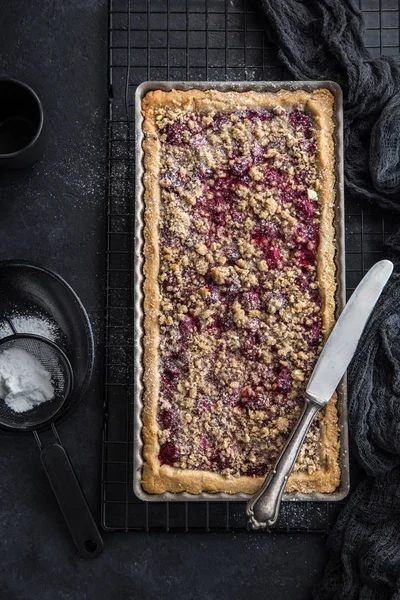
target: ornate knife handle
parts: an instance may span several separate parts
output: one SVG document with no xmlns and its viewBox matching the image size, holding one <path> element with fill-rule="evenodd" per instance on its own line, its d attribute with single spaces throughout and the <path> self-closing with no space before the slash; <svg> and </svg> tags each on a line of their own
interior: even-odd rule
<svg viewBox="0 0 400 600">
<path fill-rule="evenodd" d="M 251 525 L 253 529 L 265 528 L 274 524 L 278 517 L 281 500 L 288 478 L 293 468 L 303 442 L 309 428 L 316 414 L 323 406 L 307 399 L 301 416 L 295 428 L 291 434 L 285 446 L 272 471 L 266 479 L 260 490 L 248 501 L 246 511 Z"/>
</svg>

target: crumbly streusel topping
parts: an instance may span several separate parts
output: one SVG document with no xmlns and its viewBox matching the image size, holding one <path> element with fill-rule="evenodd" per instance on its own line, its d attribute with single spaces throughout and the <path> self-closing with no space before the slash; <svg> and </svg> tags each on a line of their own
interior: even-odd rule
<svg viewBox="0 0 400 600">
<path fill-rule="evenodd" d="M 291 111 L 247 110 L 238 112 L 197 114 L 184 112 L 179 108 L 156 108 L 156 121 L 161 144 L 160 159 L 161 163 L 160 262 L 159 279 L 160 299 L 160 385 L 158 419 L 159 426 L 160 462 L 179 468 L 209 470 L 233 477 L 243 475 L 262 476 L 270 469 L 301 412 L 306 384 L 321 348 L 322 336 L 321 306 L 317 278 L 317 256 L 320 212 L 318 194 L 320 186 L 317 162 L 317 144 L 312 119 L 302 105 Z M 312 472 L 320 467 L 320 429 L 317 421 L 309 433 L 296 467 Z"/>
</svg>

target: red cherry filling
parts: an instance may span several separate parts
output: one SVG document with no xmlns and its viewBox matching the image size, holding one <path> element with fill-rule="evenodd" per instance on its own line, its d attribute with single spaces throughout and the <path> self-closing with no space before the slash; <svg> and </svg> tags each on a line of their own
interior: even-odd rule
<svg viewBox="0 0 400 600">
<path fill-rule="evenodd" d="M 230 167 L 230 171 L 233 176 L 237 177 L 241 177 L 245 175 L 249 170 L 251 165 L 251 161 L 248 159 L 242 157 L 235 161 L 233 165 Z"/>
<path fill-rule="evenodd" d="M 258 360 L 261 356 L 262 352 L 260 346 L 266 341 L 262 333 L 259 329 L 252 329 L 248 328 L 246 331 L 246 336 L 241 343 L 240 352 L 242 355 L 251 360 Z"/>
<path fill-rule="evenodd" d="M 313 302 L 315 304 L 320 305 L 321 301 L 320 294 L 318 288 L 316 289 L 309 289 L 309 295 L 311 302 Z"/>
<path fill-rule="evenodd" d="M 236 244 L 231 244 L 225 251 L 225 255 L 227 259 L 227 263 L 225 263 L 229 266 L 232 266 L 239 260 L 241 255 L 240 254 L 238 247 Z"/>
<path fill-rule="evenodd" d="M 266 254 L 267 263 L 271 270 L 272 269 L 279 269 L 280 265 L 281 252 L 279 248 L 276 247 L 271 245 L 271 246 L 267 255 Z"/>
<path fill-rule="evenodd" d="M 199 168 L 201 169 L 196 169 L 195 174 L 195 178 L 199 179 L 202 181 L 206 181 L 212 178 L 213 172 L 211 169 L 203 168 Z"/>
<path fill-rule="evenodd" d="M 241 288 L 240 284 L 236 282 L 232 282 L 232 283 L 227 286 L 226 285 L 225 292 L 227 302 L 229 302 L 233 303 L 237 296 Z"/>
<path fill-rule="evenodd" d="M 197 204 L 202 215 L 206 217 L 211 225 L 218 227 L 224 226 L 226 221 L 226 212 L 228 208 L 228 203 L 232 202 L 233 198 L 230 189 L 230 178 L 224 177 L 216 180 L 213 186 L 208 188 L 207 195 L 213 194 L 211 198 L 202 197 L 198 199 Z M 212 231 L 209 233 L 217 233 Z"/>
<path fill-rule="evenodd" d="M 316 151 L 316 145 L 314 141 L 307 141 L 302 144 L 301 143 L 302 148 L 311 156 L 315 155 Z"/>
<path fill-rule="evenodd" d="M 208 396 L 200 398 L 196 402 L 196 404 L 191 413 L 195 416 L 200 416 L 205 413 L 209 412 L 211 408 L 211 402 L 210 398 Z"/>
<path fill-rule="evenodd" d="M 251 310 L 258 310 L 261 306 L 261 300 L 260 289 L 254 288 L 247 292 L 243 293 L 242 299 L 243 305 L 246 309 Z"/>
<path fill-rule="evenodd" d="M 267 474 L 271 467 L 273 461 L 269 462 L 268 463 L 263 461 L 261 464 L 259 461 L 257 465 L 251 465 L 247 466 L 246 474 L 247 476 L 256 477 L 263 477 Z"/>
<path fill-rule="evenodd" d="M 176 462 L 179 460 L 179 455 L 177 447 L 175 443 L 171 441 L 168 441 L 162 444 L 160 448 L 158 457 L 161 465 L 168 465 L 172 466 Z"/>
<path fill-rule="evenodd" d="M 216 286 L 211 284 L 207 286 L 208 292 L 209 290 L 209 295 L 207 298 L 208 302 L 211 303 L 219 302 L 221 298 L 221 290 Z"/>
<path fill-rule="evenodd" d="M 273 243 L 271 239 L 267 237 L 258 230 L 253 236 L 252 240 L 255 245 L 261 248 L 265 259 L 270 269 L 274 270 L 280 268 L 281 264 L 281 252 L 279 248 L 275 245 Z"/>
<path fill-rule="evenodd" d="M 300 185 L 306 183 L 306 182 L 308 178 L 308 172 L 303 169 L 297 173 L 297 174 L 294 179 L 294 181 L 296 185 Z"/>
<path fill-rule="evenodd" d="M 298 110 L 295 110 L 289 114 L 289 120 L 291 124 L 297 131 L 301 131 L 306 139 L 310 139 L 312 136 L 312 121 L 310 116 L 303 112 Z"/>
<path fill-rule="evenodd" d="M 315 260 L 315 256 L 316 256 L 314 251 L 307 249 L 301 249 L 297 251 L 297 259 L 299 264 L 303 269 L 307 269 L 314 264 Z"/>
<path fill-rule="evenodd" d="M 254 165 L 259 165 L 265 162 L 264 154 L 265 152 L 265 147 L 264 147 L 260 145 L 255 145 L 252 149 L 252 156 Z"/>
<path fill-rule="evenodd" d="M 210 327 L 216 329 L 220 333 L 226 332 L 236 327 L 235 326 L 232 314 L 230 310 L 228 310 L 224 313 L 216 316 L 213 320 Z M 226 306 L 229 301 L 229 299 L 223 302 Z"/>
<path fill-rule="evenodd" d="M 176 122 L 175 123 L 169 124 L 161 131 L 162 134 L 166 134 L 167 138 L 167 143 L 173 145 L 180 145 L 184 143 L 184 135 L 186 128 L 182 123 Z"/>
<path fill-rule="evenodd" d="M 223 125 L 229 121 L 230 121 L 230 114 L 226 113 L 216 113 L 213 118 L 213 124 L 212 122 L 213 129 L 220 129 Z"/>
<path fill-rule="evenodd" d="M 172 368 L 166 368 L 163 373 L 162 378 L 163 383 L 168 386 L 175 382 L 176 382 L 180 375 L 180 371 L 171 369 Z"/>
<path fill-rule="evenodd" d="M 261 357 L 262 351 L 258 348 L 253 339 L 250 338 L 243 341 L 241 345 L 240 351 L 241 355 L 248 359 L 252 361 L 257 360 Z"/>
<path fill-rule="evenodd" d="M 170 287 L 172 290 L 175 283 L 175 278 L 171 276 L 167 276 L 161 283 L 161 288 L 163 293 L 166 293 Z"/>
<path fill-rule="evenodd" d="M 217 316 L 212 320 L 211 327 L 216 329 L 219 332 L 223 332 L 228 330 L 229 328 L 228 324 L 226 322 L 223 317 L 219 316 Z"/>
<path fill-rule="evenodd" d="M 297 247 L 301 245 L 307 246 L 310 250 L 314 250 L 316 253 L 319 243 L 319 230 L 317 226 L 310 224 L 305 224 L 301 223 L 296 229 L 294 235 L 293 240 Z"/>
<path fill-rule="evenodd" d="M 168 429 L 171 427 L 173 420 L 173 412 L 167 409 L 163 409 L 158 412 L 158 421 L 161 425 L 163 429 Z"/>
<path fill-rule="evenodd" d="M 185 335 L 193 335 L 201 330 L 201 323 L 199 317 L 191 315 L 186 315 L 180 323 L 181 332 Z"/>
<path fill-rule="evenodd" d="M 230 218 L 233 224 L 240 225 L 245 221 L 245 217 L 244 213 L 236 211 L 237 210 L 231 210 L 230 213 Z"/>
<path fill-rule="evenodd" d="M 267 167 L 264 173 L 265 179 L 267 183 L 273 186 L 279 187 L 283 181 L 283 177 L 281 172 L 277 169 Z"/>
<path fill-rule="evenodd" d="M 210 212 L 210 215 L 211 223 L 218 228 L 224 226 L 226 221 L 226 213 L 220 210 L 214 210 Z"/>
<path fill-rule="evenodd" d="M 316 211 L 316 207 L 313 202 L 304 197 L 303 197 L 298 200 L 298 206 L 300 210 L 301 215 L 306 219 L 309 219 L 313 217 Z"/>
<path fill-rule="evenodd" d="M 314 324 L 310 327 L 310 332 L 308 338 L 308 344 L 312 347 L 318 345 L 321 334 L 322 328 L 322 323 L 320 318 L 318 318 Z"/>
<path fill-rule="evenodd" d="M 216 192 L 221 196 L 225 196 L 230 189 L 232 181 L 232 179 L 228 176 L 230 175 L 226 175 L 222 177 L 218 177 L 214 182 L 214 186 L 210 187 L 210 192 Z"/>
<path fill-rule="evenodd" d="M 279 392 L 285 394 L 291 390 L 292 386 L 292 380 L 289 371 L 286 367 L 280 367 L 280 368 L 277 374 L 276 382 L 273 386 L 274 391 Z"/>
<path fill-rule="evenodd" d="M 270 239 L 271 240 L 276 240 L 282 238 L 282 232 L 277 223 L 272 221 L 267 222 L 262 220 L 260 222 L 258 231 L 262 236 Z"/>
<path fill-rule="evenodd" d="M 282 188 L 281 195 L 282 201 L 285 203 L 294 203 L 296 199 L 297 199 L 301 196 L 302 192 L 295 191 L 293 188 L 288 185 L 286 185 Z"/>
<path fill-rule="evenodd" d="M 241 389 L 239 393 L 239 397 L 237 403 L 238 407 L 242 409 L 257 410 L 262 410 L 265 406 L 265 399 L 260 396 L 253 390 L 249 386 Z"/>
<path fill-rule="evenodd" d="M 211 406 L 211 402 L 209 398 L 207 397 L 203 398 L 202 399 L 198 405 L 200 410 L 203 412 L 206 412 L 210 410 Z"/>
<path fill-rule="evenodd" d="M 209 442 L 206 438 L 202 438 L 199 445 L 200 451 L 204 454 L 208 448 L 209 446 Z"/>
<path fill-rule="evenodd" d="M 253 122 L 257 120 L 263 121 L 267 121 L 271 120 L 276 116 L 270 110 L 264 109 L 260 109 L 256 110 L 245 110 L 237 115 L 242 118 Z"/>
<path fill-rule="evenodd" d="M 317 209 L 316 204 L 308 199 L 304 192 L 294 190 L 287 185 L 282 191 L 281 197 L 284 203 L 290 204 L 295 207 L 299 217 L 304 220 L 308 221 L 313 218 L 315 214 Z"/>
<path fill-rule="evenodd" d="M 298 276 L 295 281 L 300 290 L 304 292 L 310 289 L 311 279 L 310 281 L 309 273 L 305 273 L 303 274 Z"/>
<path fill-rule="evenodd" d="M 212 455 L 210 460 L 213 467 L 217 467 L 214 470 L 220 471 L 231 467 L 232 465 L 231 460 L 227 457 L 223 457 L 220 450 L 216 449 Z"/>
</svg>

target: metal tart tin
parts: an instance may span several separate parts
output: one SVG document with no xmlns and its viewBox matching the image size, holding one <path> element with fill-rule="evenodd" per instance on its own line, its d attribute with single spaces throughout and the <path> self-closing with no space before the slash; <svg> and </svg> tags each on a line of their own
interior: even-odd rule
<svg viewBox="0 0 400 600">
<path fill-rule="evenodd" d="M 237 91 L 276 92 L 280 90 L 300 90 L 311 91 L 323 88 L 330 90 L 334 97 L 336 193 L 335 214 L 336 248 L 335 256 L 337 285 L 336 298 L 337 317 L 346 303 L 345 268 L 344 203 L 343 140 L 343 121 L 342 90 L 337 83 L 330 81 L 308 81 L 242 82 L 155 82 L 145 82 L 137 87 L 135 99 L 135 137 L 136 153 L 135 216 L 134 319 L 135 359 L 134 363 L 135 375 L 135 391 L 133 425 L 134 429 L 134 462 L 133 489 L 137 497 L 146 501 L 247 501 L 251 496 L 247 494 L 209 493 L 192 494 L 187 492 L 176 493 L 166 492 L 159 494 L 147 494 L 141 486 L 141 474 L 143 462 L 142 453 L 143 442 L 141 437 L 142 425 L 141 416 L 143 408 L 143 366 L 142 362 L 143 318 L 143 232 L 144 220 L 143 151 L 142 147 L 143 139 L 141 106 L 143 99 L 150 90 L 216 90 L 224 92 Z M 284 494 L 283 501 L 311 501 L 336 502 L 346 497 L 350 487 L 348 447 L 347 393 L 346 376 L 337 389 L 340 444 L 339 457 L 339 464 L 341 471 L 341 483 L 337 490 L 331 494 L 315 492 L 307 494 L 298 492 Z"/>
</svg>

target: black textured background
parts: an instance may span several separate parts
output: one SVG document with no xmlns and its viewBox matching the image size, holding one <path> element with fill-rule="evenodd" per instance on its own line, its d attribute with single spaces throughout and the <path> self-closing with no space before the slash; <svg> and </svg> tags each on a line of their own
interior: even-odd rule
<svg viewBox="0 0 400 600">
<path fill-rule="evenodd" d="M 106 114 L 107 104 L 107 4 L 105 0 L 39 0 L 20 2 L 0 0 L 0 74 L 19 78 L 32 85 L 41 97 L 45 106 L 49 137 L 46 157 L 29 171 L 10 174 L 0 173 L 0 259 L 29 259 L 56 270 L 75 288 L 88 310 L 94 326 L 97 345 L 97 366 L 90 392 L 82 405 L 60 428 L 60 433 L 95 515 L 100 518 L 100 469 L 102 406 L 103 279 L 104 270 Z M 106 549 L 101 557 L 92 561 L 84 561 L 76 553 L 42 470 L 33 437 L 1 435 L 0 441 L 0 598 L 29 600 L 62 598 L 66 600 L 90 599 L 167 598 L 218 598 L 230 600 L 237 598 L 309 599 L 311 587 L 318 579 L 326 559 L 324 536 L 205 534 L 105 534 Z"/>
</svg>

